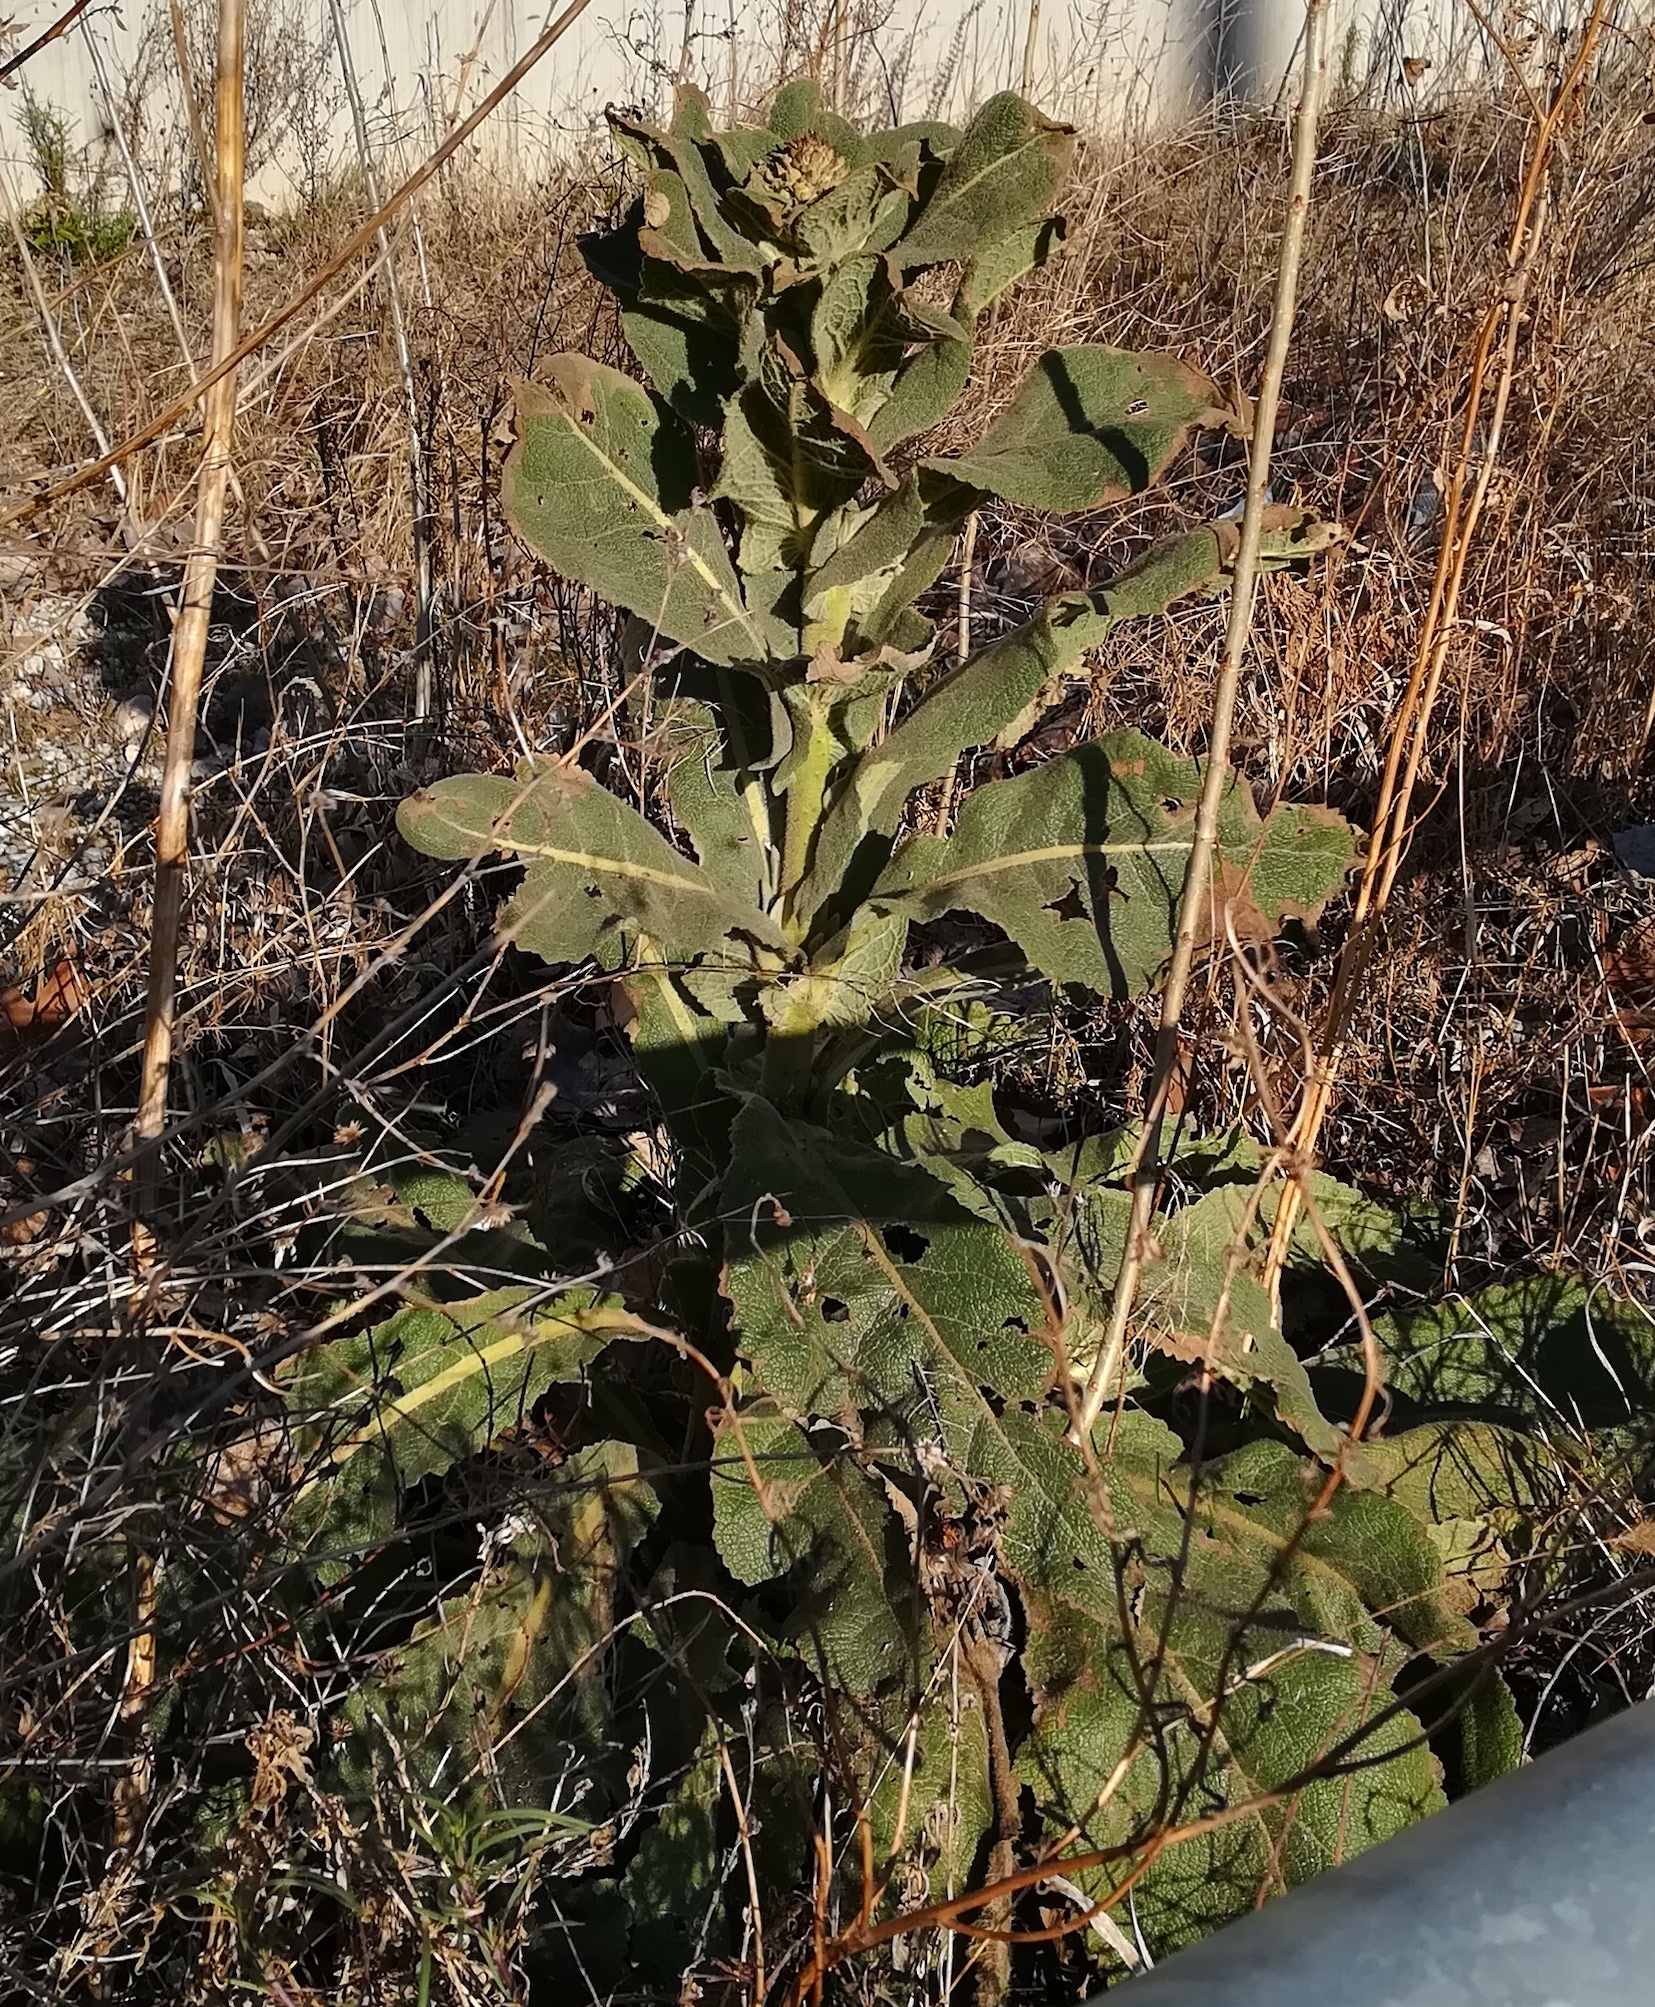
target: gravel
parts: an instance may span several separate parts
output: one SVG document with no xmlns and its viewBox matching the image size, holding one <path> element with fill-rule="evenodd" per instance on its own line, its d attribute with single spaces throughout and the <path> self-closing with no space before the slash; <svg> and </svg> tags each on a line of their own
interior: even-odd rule
<svg viewBox="0 0 1655 2007">
<path fill-rule="evenodd" d="M 0 657 L 0 894 L 43 892 L 64 877 L 81 886 L 107 872 L 118 843 L 149 821 L 162 750 L 150 694 L 136 689 L 116 702 L 99 675 L 94 634 L 79 597 L 42 592 L 2 609 Z M 15 931 L 15 913 L 5 931 Z"/>
</svg>

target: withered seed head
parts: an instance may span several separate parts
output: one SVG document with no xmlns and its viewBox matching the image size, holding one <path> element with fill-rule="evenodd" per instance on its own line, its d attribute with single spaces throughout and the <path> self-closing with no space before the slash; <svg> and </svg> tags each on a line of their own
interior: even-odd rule
<svg viewBox="0 0 1655 2007">
<path fill-rule="evenodd" d="M 815 133 L 806 133 L 785 144 L 756 167 L 753 178 L 761 191 L 789 211 L 801 208 L 839 186 L 851 174 L 850 166 L 830 143 Z"/>
</svg>

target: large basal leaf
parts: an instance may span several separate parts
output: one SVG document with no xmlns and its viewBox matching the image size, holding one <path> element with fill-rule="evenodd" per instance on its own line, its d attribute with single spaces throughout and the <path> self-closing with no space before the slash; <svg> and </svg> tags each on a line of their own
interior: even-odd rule
<svg viewBox="0 0 1655 2007">
<path fill-rule="evenodd" d="M 1238 1185 L 1205 1193 L 1156 1222 L 1159 1253 L 1145 1265 L 1137 1311 L 1138 1326 L 1147 1345 L 1175 1359 L 1206 1364 L 1217 1375 L 1242 1388 L 1269 1386 L 1278 1415 L 1325 1464 L 1340 1464 L 1349 1483 L 1362 1488 L 1372 1481 L 1369 1445 L 1355 1443 L 1323 1413 L 1315 1400 L 1306 1368 L 1278 1328 L 1270 1298 L 1262 1280 L 1263 1234 L 1254 1220 L 1249 1231 L 1249 1193 Z M 1111 1290 L 1118 1270 L 1118 1251 L 1113 1269 L 1095 1280 Z"/>
<path fill-rule="evenodd" d="M 550 383 L 517 386 L 518 435 L 504 471 L 503 504 L 516 531 L 557 570 L 646 621 L 665 638 L 717 663 L 756 662 L 793 652 L 787 629 L 746 607 L 714 516 L 695 499 L 698 479 L 693 440 L 687 426 L 651 393 L 618 372 L 584 357 L 561 354 L 548 363 Z"/>
<path fill-rule="evenodd" d="M 793 1641 L 820 1673 L 846 1694 L 870 1696 L 892 1684 L 911 1694 L 917 1677 L 919 1648 L 913 1602 L 891 1570 L 901 1559 L 901 1547 L 886 1551 L 892 1524 L 884 1496 L 841 1450 L 844 1439 L 831 1432 L 819 1451 L 799 1426 L 763 1402 L 722 1423 L 715 1438 L 713 1473 L 714 1538 L 724 1563 L 739 1581 L 755 1585 L 791 1573 L 796 1594 L 789 1626 Z"/>
<path fill-rule="evenodd" d="M 722 1898 L 728 1856 L 719 1834 L 719 1816 L 727 1795 L 719 1752 L 720 1731 L 715 1727 L 707 1730 L 702 1746 L 667 1802 L 649 1820 L 622 1883 L 631 1917 L 629 1947 L 639 1975 L 675 1988 L 699 1961 L 728 1954 L 728 1933 Z"/>
<path fill-rule="evenodd" d="M 1531 1276 L 1437 1303 L 1392 1311 L 1373 1321 L 1390 1389 L 1416 1410 L 1464 1412 L 1547 1427 L 1573 1429 L 1643 1429 L 1655 1405 L 1655 1322 L 1647 1311 L 1573 1275 Z M 1347 1343 L 1342 1355 L 1353 1370 L 1357 1364 L 1357 1347 Z M 1324 1355 L 1324 1364 L 1334 1364 L 1340 1355 Z"/>
<path fill-rule="evenodd" d="M 538 1283 L 554 1268 L 546 1248 L 520 1220 L 483 1204 L 470 1179 L 434 1158 L 375 1168 L 350 1188 L 338 1226 L 328 1237 L 334 1263 L 355 1269 L 365 1284 L 377 1284 L 390 1274 L 405 1271 L 431 1294 L 475 1295 L 478 1274 L 502 1281 L 515 1275 Z"/>
<path fill-rule="evenodd" d="M 1085 346 L 1047 351 L 974 448 L 959 456 L 925 463 L 962 482 L 1027 507 L 1065 512 L 1094 509 L 1145 489 L 1158 478 L 1194 427 L 1227 423 L 1231 416 L 1210 379 L 1175 358 Z"/>
<path fill-rule="evenodd" d="M 547 1300 L 545 1292 L 515 1286 L 456 1303 L 411 1305 L 360 1336 L 333 1341 L 300 1359 L 286 1388 L 294 1447 L 304 1478 L 298 1506 L 300 1524 L 315 1545 L 358 1550 L 390 1535 L 401 1498 L 410 1486 L 483 1449 L 503 1431 L 520 1423 L 542 1391 L 553 1383 L 577 1379 L 614 1338 L 637 1331 L 636 1318 L 583 1290 Z"/>
<path fill-rule="evenodd" d="M 917 218 L 893 254 L 906 269 L 969 258 L 1046 211 L 1074 155 L 1074 129 L 1050 122 L 1012 92 L 997 95 L 984 104 L 949 157 Z"/>
<path fill-rule="evenodd" d="M 875 889 L 875 901 L 898 905 L 919 920 L 957 909 L 973 912 L 1003 928 L 1033 965 L 1056 982 L 1078 983 L 1121 998 L 1151 984 L 1170 953 L 1193 832 L 1201 770 L 1133 732 L 1119 732 L 1081 746 L 1021 776 L 977 789 L 965 802 L 951 838 L 916 837 L 901 847 Z M 1232 776 L 1221 803 L 1214 884 L 1204 925 L 1210 933 L 1232 926 L 1240 938 L 1269 940 L 1287 918 L 1313 919 L 1340 885 L 1352 859 L 1353 833 L 1336 813 L 1313 807 L 1280 807 L 1261 822 L 1244 782 Z"/>
<path fill-rule="evenodd" d="M 366 1789 L 374 1771 L 410 1777 L 418 1789 L 475 1811 L 504 1806 L 539 1810 L 554 1831 L 560 1823 L 582 1830 L 612 1815 L 627 1798 L 628 1752 L 608 1732 L 611 1710 L 603 1655 L 619 1616 L 622 1569 L 659 1509 L 630 1445 L 609 1442 L 575 1453 L 541 1492 L 509 1548 L 471 1588 L 452 1597 L 404 1643 L 378 1655 L 373 1675 L 349 1697 L 344 1713 L 351 1732 L 343 1753 L 345 1774 Z"/>
<path fill-rule="evenodd" d="M 1132 1410 L 1099 1426 L 1100 1492 L 1063 1436 L 1067 1413 L 1046 1395 L 1057 1360 L 1045 1337 L 1052 1311 L 1011 1236 L 964 1214 L 923 1173 L 805 1132 L 751 1101 L 735 1125 L 735 1168 L 725 1194 L 733 1228 L 726 1277 L 740 1348 L 805 1439 L 829 1417 L 838 1455 L 892 1475 L 922 1472 L 946 1517 L 987 1508 L 998 1524 L 987 1566 L 1021 1601 L 1028 1637 L 1023 1663 L 1038 1712 L 1019 1763 L 1053 1831 L 1089 1816 L 1103 1781 L 1135 1742 L 1142 1751 L 1093 1837 L 1117 1840 L 1182 1807 L 1189 1815 L 1277 1789 L 1391 1704 L 1390 1681 L 1411 1652 L 1452 1653 L 1468 1640 L 1443 1593 L 1442 1562 L 1423 1525 L 1382 1494 L 1341 1491 L 1310 1526 L 1303 1524 L 1325 1475 L 1279 1443 L 1260 1443 L 1210 1470 L 1193 1492 L 1181 1442 L 1157 1422 Z M 1248 1907 L 1273 1865 L 1290 1881 L 1369 1845 L 1442 1802 L 1431 1758 L 1403 1748 L 1418 1728 L 1402 1711 L 1363 1750 L 1393 1757 L 1169 1851 L 1152 1876 L 1157 1924 L 1175 1935 L 1174 1911 L 1198 1889 L 1206 1923 Z M 1220 1732 L 1204 1770 L 1195 1774 L 1201 1729 L 1221 1696 Z M 774 1535 L 745 1507 L 753 1553 Z"/>
<path fill-rule="evenodd" d="M 577 768 L 548 761 L 527 767 L 517 776 L 469 775 L 447 778 L 402 803 L 397 824 L 406 841 L 429 855 L 455 860 L 506 849 L 529 864 L 523 885 L 499 916 L 501 935 L 554 963 L 616 957 L 600 953 L 617 934 L 645 937 L 657 958 L 679 959 L 720 952 L 733 936 L 786 950 L 773 921 L 723 888 L 710 873 L 681 856 L 651 824 Z"/>
<path fill-rule="evenodd" d="M 837 1430 L 818 1431 L 816 1440 L 762 1401 L 719 1426 L 714 1455 L 714 1531 L 720 1554 L 739 1582 L 758 1584 L 786 1574 L 795 1602 L 777 1643 L 798 1653 L 827 1689 L 837 1747 L 856 1767 L 859 1803 L 869 1822 L 880 1862 L 900 1844 L 909 1885 L 941 1892 L 962 1883 L 992 1816 L 981 1702 L 966 1683 L 957 1736 L 949 1723 L 948 1665 L 936 1659 L 952 1642 L 931 1623 L 915 1574 L 910 1542 L 886 1502 L 882 1485 L 861 1470 Z"/>
</svg>

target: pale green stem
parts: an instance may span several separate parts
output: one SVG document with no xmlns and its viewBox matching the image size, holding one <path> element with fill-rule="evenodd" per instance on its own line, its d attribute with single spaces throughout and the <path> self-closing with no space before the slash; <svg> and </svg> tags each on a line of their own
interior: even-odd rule
<svg viewBox="0 0 1655 2007">
<path fill-rule="evenodd" d="M 784 926 L 793 931 L 791 908 L 798 889 L 809 869 L 816 838 L 824 816 L 827 784 L 834 761 L 834 741 L 827 723 L 813 702 L 805 711 L 806 740 L 787 787 L 783 864 Z"/>
<path fill-rule="evenodd" d="M 809 1086 L 816 1042 L 815 1028 L 771 1027 L 767 1034 L 764 1048 L 761 1081 L 763 1096 L 776 1107 L 786 1107 L 801 1100 Z"/>
</svg>

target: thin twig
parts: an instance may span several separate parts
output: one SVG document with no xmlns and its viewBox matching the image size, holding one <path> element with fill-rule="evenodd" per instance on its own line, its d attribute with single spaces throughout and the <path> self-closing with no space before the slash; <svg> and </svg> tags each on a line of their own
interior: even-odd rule
<svg viewBox="0 0 1655 2007">
<path fill-rule="evenodd" d="M 1277 410 L 1292 330 L 1316 153 L 1320 104 L 1326 72 L 1327 0 L 1307 0 L 1303 88 L 1295 127 L 1289 201 L 1280 247 L 1271 322 L 1250 447 L 1247 496 L 1236 561 L 1224 652 L 1215 697 L 1206 766 L 1180 904 L 1178 926 L 1165 985 L 1145 1120 L 1132 1166 L 1132 1215 L 1113 1296 L 1110 1322 L 1072 1432 L 1076 1439 L 1089 1435 L 1118 1368 L 1145 1259 L 1160 1172 L 1160 1141 L 1170 1086 L 1178 1069 L 1180 1025 L 1199 931 L 1209 908 L 1209 886 L 1242 664 L 1251 627 Z"/>
<path fill-rule="evenodd" d="M 26 281 L 38 311 L 49 348 L 101 454 L 109 456 L 109 439 L 74 369 L 63 342 L 61 332 L 39 280 L 32 253 L 4 167 L 0 165 L 0 192 Z M 128 503 L 128 487 L 118 467 L 111 466 L 115 485 L 123 509 Z"/>
<path fill-rule="evenodd" d="M 0 84 L 5 83 L 37 54 L 62 37 L 91 4 L 91 0 L 73 0 L 73 4 L 52 24 L 17 54 L 0 67 Z"/>
<path fill-rule="evenodd" d="M 973 568 L 979 520 L 978 512 L 974 510 L 968 515 L 963 530 L 957 591 L 957 660 L 963 663 L 971 652 L 973 597 Z M 946 836 L 959 791 L 962 755 L 945 782 L 938 802 L 932 827 L 935 835 Z"/>
<path fill-rule="evenodd" d="M 168 707 L 168 732 L 156 827 L 156 869 L 144 1045 L 136 1133 L 139 1144 L 155 1141 L 164 1131 L 171 1057 L 179 938 L 188 850 L 188 790 L 230 467 L 236 398 L 235 353 L 240 322 L 243 257 L 243 82 L 244 0 L 220 0 L 215 122 L 217 213 L 214 250 L 213 369 L 205 402 L 204 437 L 193 542 L 185 565 L 181 604 L 174 631 Z M 154 1150 L 142 1161 L 147 1213 L 152 1207 L 160 1154 Z"/>
<path fill-rule="evenodd" d="M 82 37 L 105 107 L 108 125 L 122 160 L 137 217 L 155 276 L 189 375 L 195 377 L 194 359 L 177 300 L 167 272 L 145 191 L 119 115 L 119 109 L 97 38 L 90 21 L 82 25 Z"/>
<path fill-rule="evenodd" d="M 387 301 L 402 379 L 408 422 L 408 453 L 412 503 L 412 536 L 416 576 L 417 614 L 413 715 L 416 721 L 428 719 L 434 710 L 434 667 L 432 657 L 433 600 L 428 470 L 421 441 L 419 410 L 410 346 L 392 249 L 386 227 L 381 225 L 376 237 L 385 276 Z M 341 0 L 327 0 L 352 120 L 359 161 L 369 202 L 377 211 L 381 200 L 370 147 L 365 108 L 347 34 Z"/>
</svg>

